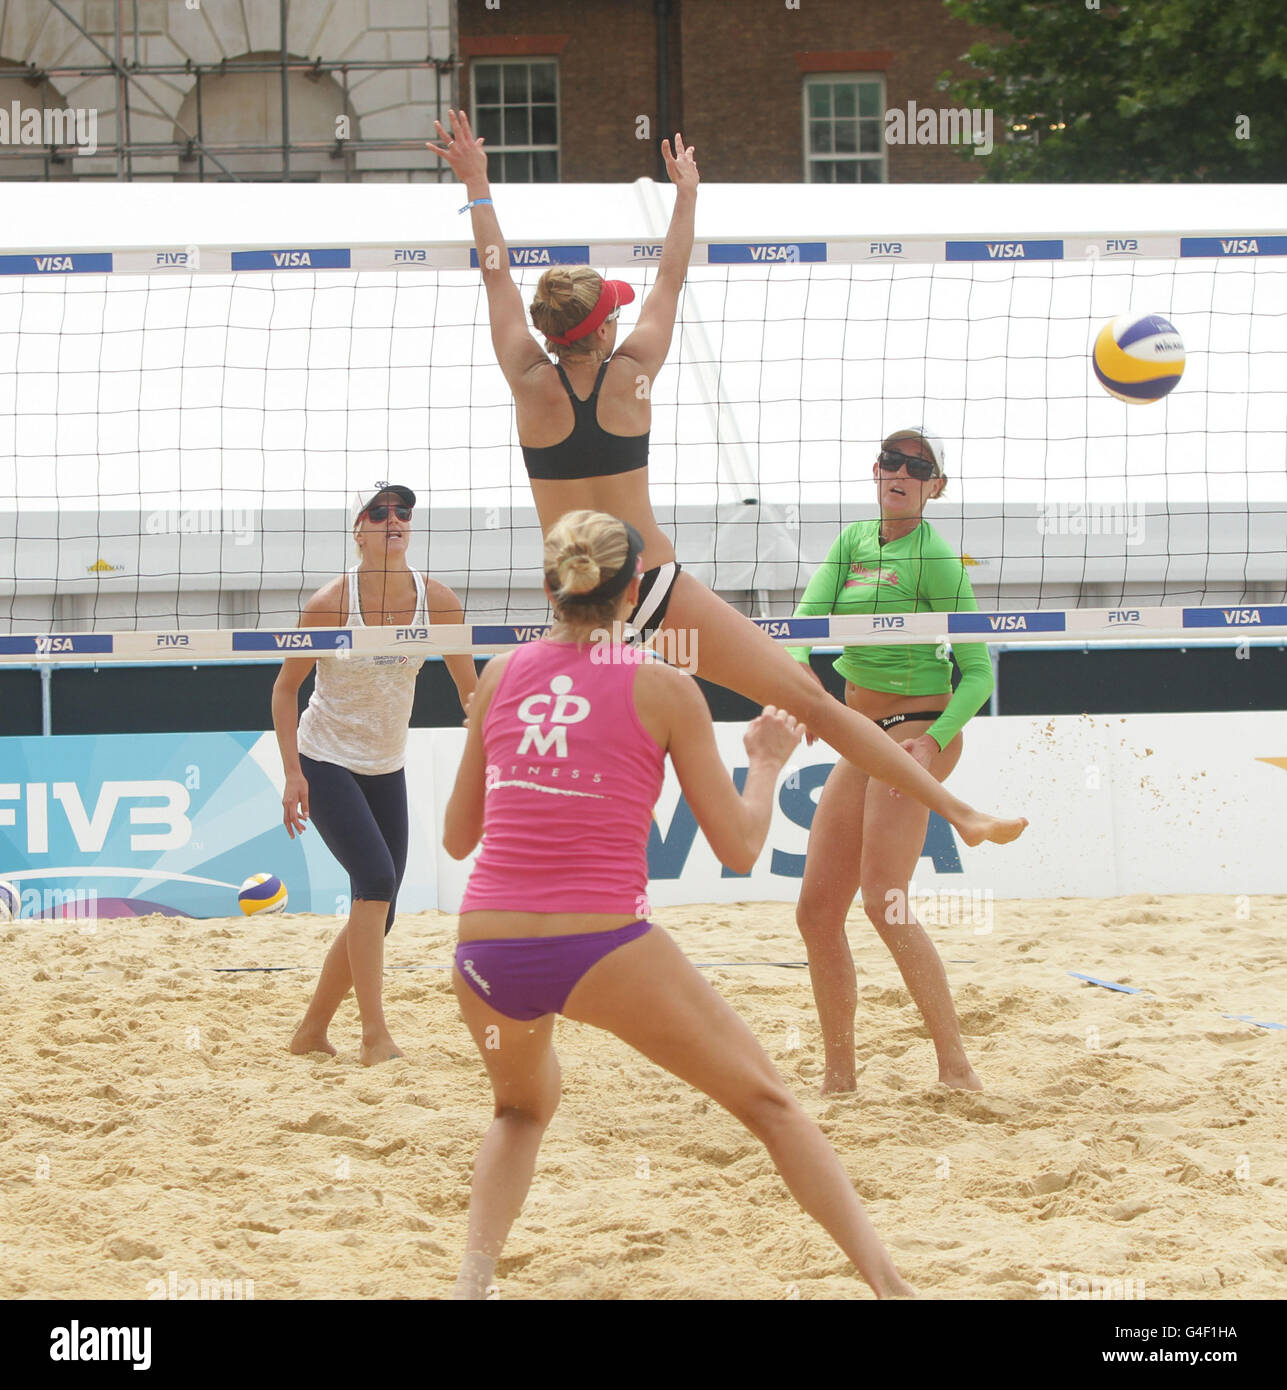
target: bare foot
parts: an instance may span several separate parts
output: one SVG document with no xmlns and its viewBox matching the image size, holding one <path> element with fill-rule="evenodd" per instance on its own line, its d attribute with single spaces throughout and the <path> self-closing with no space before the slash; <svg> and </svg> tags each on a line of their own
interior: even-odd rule
<svg viewBox="0 0 1287 1390">
<path fill-rule="evenodd" d="M 487 1300 L 495 1287 L 492 1283 L 496 1259 L 479 1252 L 467 1252 L 451 1295 L 452 1300 Z"/>
<path fill-rule="evenodd" d="M 404 1056 L 389 1035 L 386 1034 L 369 1042 L 364 1039 L 359 1050 L 359 1062 L 365 1066 L 370 1066 Z"/>
<path fill-rule="evenodd" d="M 301 1055 L 316 1052 L 322 1052 L 333 1056 L 337 1055 L 337 1049 L 330 1044 L 325 1031 L 306 1030 L 302 1023 L 289 1044 L 289 1051 L 293 1054 Z"/>
<path fill-rule="evenodd" d="M 1006 844 L 1018 838 L 1028 826 L 1027 818 L 1005 819 L 993 817 L 977 812 L 972 812 L 955 823 L 955 827 L 967 845 L 974 847 L 986 841 L 1001 844 Z"/>
<path fill-rule="evenodd" d="M 967 1064 L 964 1068 L 950 1068 L 940 1067 L 938 1079 L 940 1083 L 953 1088 L 981 1092 L 984 1088 L 974 1069 Z"/>
<path fill-rule="evenodd" d="M 850 1093 L 856 1091 L 856 1076 L 852 1073 L 842 1076 L 838 1074 L 826 1073 L 819 1094 L 824 1097 L 828 1095 Z"/>
<path fill-rule="evenodd" d="M 895 1272 L 893 1278 L 882 1282 L 881 1286 L 875 1290 L 878 1299 L 903 1298 L 918 1298 L 917 1290 L 908 1284 Z"/>
</svg>

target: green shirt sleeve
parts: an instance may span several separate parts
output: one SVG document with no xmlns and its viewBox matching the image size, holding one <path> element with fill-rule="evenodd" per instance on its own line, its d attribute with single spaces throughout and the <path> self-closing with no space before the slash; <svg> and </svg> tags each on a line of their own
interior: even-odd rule
<svg viewBox="0 0 1287 1390">
<path fill-rule="evenodd" d="M 986 642 L 953 644 L 953 654 L 960 669 L 961 678 L 944 712 L 928 731 L 942 749 L 946 747 L 991 696 L 995 682 L 991 659 Z M 934 591 L 927 595 L 931 611 L 978 611 L 978 605 L 963 566 L 956 556 L 934 559 L 935 575 Z"/>
<path fill-rule="evenodd" d="M 849 527 L 836 538 L 823 562 L 813 574 L 795 611 L 794 617 L 824 616 L 833 614 L 842 593 L 850 562 Z M 807 665 L 811 649 L 806 647 L 787 647 L 788 651 L 793 658 Z"/>
</svg>

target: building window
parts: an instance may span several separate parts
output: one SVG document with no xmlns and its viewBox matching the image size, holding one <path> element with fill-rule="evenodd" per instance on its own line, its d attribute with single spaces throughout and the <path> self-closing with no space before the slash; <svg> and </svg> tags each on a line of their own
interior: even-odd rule
<svg viewBox="0 0 1287 1390">
<path fill-rule="evenodd" d="M 805 169 L 807 182 L 844 183 L 885 182 L 884 101 L 883 77 L 875 76 L 819 75 L 804 78 Z"/>
<path fill-rule="evenodd" d="M 559 177 L 558 154 L 558 97 L 556 61 L 548 59 L 491 59 L 471 62 L 474 129 L 486 142 L 490 176 L 498 182 L 557 182 Z"/>
</svg>

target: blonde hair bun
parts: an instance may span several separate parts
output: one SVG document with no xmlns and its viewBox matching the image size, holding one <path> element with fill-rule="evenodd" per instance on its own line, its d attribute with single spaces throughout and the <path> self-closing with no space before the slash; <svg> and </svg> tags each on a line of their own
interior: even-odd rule
<svg viewBox="0 0 1287 1390">
<path fill-rule="evenodd" d="M 601 575 L 600 567 L 588 552 L 581 550 L 563 555 L 558 561 L 557 568 L 559 583 L 558 588 L 560 595 L 570 595 L 590 592 L 599 584 Z"/>
</svg>

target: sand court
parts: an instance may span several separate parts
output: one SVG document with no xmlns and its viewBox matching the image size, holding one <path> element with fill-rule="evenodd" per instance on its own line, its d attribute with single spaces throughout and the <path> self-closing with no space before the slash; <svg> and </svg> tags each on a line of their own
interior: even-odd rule
<svg viewBox="0 0 1287 1390">
<path fill-rule="evenodd" d="M 950 1298 L 1279 1298 L 1287 1284 L 1287 1052 L 1287 1015 L 1287 897 L 1169 897 L 995 902 L 985 926 L 975 918 L 928 927 L 944 958 L 982 1094 L 949 1091 L 935 1083 L 934 1049 L 887 952 L 858 913 L 849 922 L 859 981 L 857 1093 L 821 1098 L 822 1046 L 791 905 L 763 903 L 665 909 L 656 915 L 694 962 L 726 962 L 705 973 L 749 1023 L 804 1106 L 826 1131 L 904 1275 L 925 1295 Z M 12 922 L 0 928 L 6 1019 L 0 1074 L 3 1225 L 0 1297 L 140 1299 L 181 1294 L 265 1299 L 446 1297 L 463 1251 L 471 1162 L 491 1114 L 491 1094 L 443 968 L 449 963 L 456 919 L 428 912 L 400 917 L 387 945 L 386 1014 L 407 1058 L 368 1071 L 357 1064 L 357 1008 L 347 1001 L 331 1034 L 340 1056 L 296 1058 L 285 1052 L 338 923 L 306 914 L 197 922 L 159 917 L 98 923 Z M 827 1238 L 795 1205 L 759 1143 L 719 1108 L 606 1035 L 561 1019 L 556 1030 L 565 1095 L 546 1137 L 531 1193 L 497 1269 L 501 1298 L 870 1298 L 870 1292 Z M 1140 990 L 1134 995 L 1079 981 L 1070 971 Z"/>
</svg>

